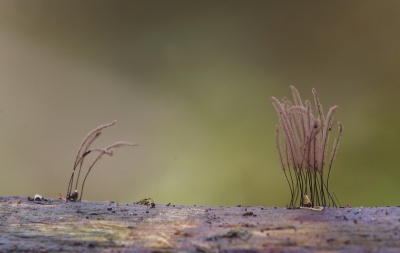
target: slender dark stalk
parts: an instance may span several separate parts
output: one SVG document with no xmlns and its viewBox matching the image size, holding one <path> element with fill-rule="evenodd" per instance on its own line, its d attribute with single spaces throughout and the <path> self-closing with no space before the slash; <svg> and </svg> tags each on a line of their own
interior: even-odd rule
<svg viewBox="0 0 400 253">
<path fill-rule="evenodd" d="M 290 168 L 288 169 L 291 181 L 291 184 L 294 192 L 291 199 L 291 204 L 293 208 L 294 206 L 297 201 L 297 200 L 299 194 L 298 193 L 298 184 L 296 173 L 295 175 L 296 183 L 296 187 L 293 180 L 293 178 L 292 173 Z"/>
<path fill-rule="evenodd" d="M 71 193 L 72 189 L 73 182 L 74 176 L 74 170 L 73 172 L 70 179 L 67 191 L 66 197 L 67 201 Z"/>
<path fill-rule="evenodd" d="M 80 199 L 78 200 L 81 200 L 83 195 L 83 191 L 86 179 L 87 179 L 87 177 L 89 174 L 91 170 L 91 169 L 98 160 L 97 158 L 92 164 L 90 168 L 89 168 L 87 173 L 86 174 L 82 183 L 81 192 Z"/>
<path fill-rule="evenodd" d="M 76 181 L 75 190 L 77 190 L 78 186 L 79 179 L 82 167 L 83 163 L 81 163 L 79 168 Z"/>
<path fill-rule="evenodd" d="M 291 195 L 291 201 L 289 206 L 293 206 L 293 202 L 292 204 L 293 198 L 293 193 L 294 195 L 293 189 L 287 176 L 287 174 L 285 170 L 284 173 L 286 179 L 289 186 L 290 191 Z"/>
<path fill-rule="evenodd" d="M 318 206 L 320 201 L 319 200 L 319 195 L 317 190 L 318 184 L 318 182 L 316 176 L 316 172 L 314 171 L 312 171 L 312 178 L 313 182 L 312 189 L 313 193 L 311 194 L 312 198 L 313 207 L 314 206 Z"/>
<path fill-rule="evenodd" d="M 300 186 L 300 206 L 304 206 L 303 200 L 303 196 L 306 195 L 306 190 L 307 186 L 306 184 L 307 182 L 303 171 L 302 170 L 298 170 Z"/>
<path fill-rule="evenodd" d="M 341 205 L 338 199 L 337 198 L 335 193 L 333 191 L 332 193 L 335 200 L 336 198 L 336 200 L 338 203 L 340 207 Z M 333 204 L 335 208 L 337 206 L 333 200 Z"/>
<path fill-rule="evenodd" d="M 318 173 L 319 175 L 319 189 L 321 202 L 317 205 L 326 206 L 326 202 L 325 197 L 323 183 L 322 185 L 323 179 L 323 172 L 317 172 L 316 172 L 315 177 L 316 175 L 316 179 L 318 179 L 317 174 Z"/>
</svg>

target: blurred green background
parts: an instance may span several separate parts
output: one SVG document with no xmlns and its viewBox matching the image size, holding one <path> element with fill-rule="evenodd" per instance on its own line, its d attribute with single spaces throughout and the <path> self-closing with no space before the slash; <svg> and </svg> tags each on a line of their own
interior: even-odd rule
<svg viewBox="0 0 400 253">
<path fill-rule="evenodd" d="M 104 157 L 89 175 L 84 196 L 85 200 L 131 202 L 150 196 L 158 203 L 210 205 L 256 205 L 285 206 L 290 199 L 289 190 L 279 164 L 274 142 L 274 129 L 278 120 L 269 97 L 291 97 L 290 85 L 295 85 L 304 99 L 313 99 L 311 89 L 316 88 L 326 113 L 335 103 L 340 107 L 334 118 L 343 122 L 345 129 L 329 186 L 336 194 L 342 205 L 367 206 L 400 204 L 400 178 L 398 145 L 400 140 L 399 128 L 400 60 L 400 1 L 129 1 L 22 1 L 0 1 L 0 195 L 32 195 L 39 193 L 46 197 L 57 198 L 59 193 L 65 194 L 77 150 L 84 136 L 98 125 L 118 120 L 115 126 L 105 130 L 94 146 L 102 147 L 119 140 L 141 143 L 140 147 L 131 147 L 115 150 L 113 157 Z"/>
</svg>

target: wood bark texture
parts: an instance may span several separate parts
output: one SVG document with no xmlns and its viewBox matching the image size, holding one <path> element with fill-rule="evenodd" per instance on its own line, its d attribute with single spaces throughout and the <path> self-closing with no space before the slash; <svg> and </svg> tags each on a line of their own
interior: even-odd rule
<svg viewBox="0 0 400 253">
<path fill-rule="evenodd" d="M 60 200 L 29 201 L 22 197 L 0 197 L 0 252 L 178 252 L 400 252 L 400 207 L 385 207 L 327 208 L 320 212 L 301 209 L 290 210 L 282 208 L 254 206 L 248 207 L 231 207 L 164 205 L 156 204 L 154 209 L 147 205 L 131 204 L 121 204 L 110 202 L 67 202 Z"/>
</svg>

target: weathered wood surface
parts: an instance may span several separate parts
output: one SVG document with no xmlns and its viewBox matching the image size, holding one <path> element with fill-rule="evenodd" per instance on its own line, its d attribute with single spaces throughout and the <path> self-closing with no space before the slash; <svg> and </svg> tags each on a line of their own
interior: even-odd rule
<svg viewBox="0 0 400 253">
<path fill-rule="evenodd" d="M 281 208 L 255 206 L 249 207 L 223 207 L 169 206 L 156 204 L 155 208 L 134 204 L 121 204 L 106 202 L 65 202 L 60 200 L 38 201 L 33 202 L 21 197 L 0 197 L 0 252 L 86 252 L 90 251 L 113 252 L 311 252 L 339 251 L 344 252 L 400 252 L 400 207 L 350 208 L 328 208 L 321 212 L 300 209 L 292 210 Z"/>
</svg>

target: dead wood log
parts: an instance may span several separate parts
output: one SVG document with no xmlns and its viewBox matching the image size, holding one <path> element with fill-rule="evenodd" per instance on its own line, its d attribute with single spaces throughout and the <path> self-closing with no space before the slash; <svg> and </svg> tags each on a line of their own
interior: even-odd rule
<svg viewBox="0 0 400 253">
<path fill-rule="evenodd" d="M 231 207 L 164 205 L 156 204 L 154 208 L 145 205 L 133 204 L 119 204 L 111 202 L 66 202 L 61 200 L 29 201 L 22 197 L 0 197 L 0 252 L 82 252 L 91 251 L 116 252 L 291 252 L 327 251 L 348 252 L 397 252 L 400 248 L 400 207 L 385 207 L 327 208 L 320 212 L 301 209 L 290 210 L 281 208 L 254 206 L 246 207 Z"/>
</svg>

